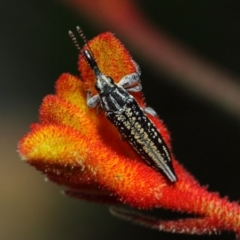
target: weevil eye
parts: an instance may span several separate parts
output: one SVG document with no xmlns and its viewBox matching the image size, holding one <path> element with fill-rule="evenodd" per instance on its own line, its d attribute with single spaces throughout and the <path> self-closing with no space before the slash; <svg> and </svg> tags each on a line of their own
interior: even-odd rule
<svg viewBox="0 0 240 240">
<path fill-rule="evenodd" d="M 99 88 L 97 81 L 95 84 L 95 89 L 98 91 L 100 91 L 100 86 Z"/>
<path fill-rule="evenodd" d="M 113 84 L 114 82 L 112 78 L 108 76 L 106 77 L 109 83 Z"/>
</svg>

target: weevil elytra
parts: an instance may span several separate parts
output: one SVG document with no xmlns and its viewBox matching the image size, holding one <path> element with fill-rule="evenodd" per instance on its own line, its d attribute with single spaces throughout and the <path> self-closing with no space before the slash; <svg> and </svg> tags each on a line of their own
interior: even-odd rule
<svg viewBox="0 0 240 240">
<path fill-rule="evenodd" d="M 99 68 L 93 56 L 90 47 L 89 49 L 81 50 L 72 32 L 69 33 L 76 47 L 80 50 L 94 73 L 96 78 L 95 87 L 98 93 L 99 94 L 92 96 L 89 92 L 87 95 L 87 103 L 88 107 L 93 108 L 99 106 L 105 113 L 110 122 L 117 128 L 120 133 L 128 142 L 139 155 L 142 158 L 151 166 L 155 168 L 156 170 L 164 173 L 171 182 L 177 182 L 177 177 L 174 171 L 172 163 L 171 154 L 161 134 L 153 123 L 148 117 L 147 114 L 156 115 L 155 111 L 149 107 L 142 109 L 136 100 L 130 93 L 141 91 L 140 74 L 140 70 L 137 64 L 135 62 L 136 72 L 125 76 L 117 83 L 109 76 L 104 75 Z M 80 28 L 77 26 L 77 30 L 82 38 L 87 42 Z"/>
</svg>

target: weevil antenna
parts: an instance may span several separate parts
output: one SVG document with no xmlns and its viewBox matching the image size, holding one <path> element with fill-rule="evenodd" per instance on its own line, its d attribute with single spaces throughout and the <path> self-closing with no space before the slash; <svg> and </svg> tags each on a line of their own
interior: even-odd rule
<svg viewBox="0 0 240 240">
<path fill-rule="evenodd" d="M 89 45 L 88 46 L 88 41 L 82 30 L 78 25 L 76 28 L 76 29 L 79 35 L 83 40 L 84 43 L 88 48 L 93 57 L 94 57 L 94 55 Z"/>
<path fill-rule="evenodd" d="M 83 40 L 84 44 L 87 44 L 88 41 L 82 30 L 78 25 L 76 28 L 76 29 L 79 35 Z"/>
<path fill-rule="evenodd" d="M 81 49 L 77 40 L 75 36 L 72 31 L 69 31 L 69 35 L 75 47 L 80 51 Z"/>
</svg>

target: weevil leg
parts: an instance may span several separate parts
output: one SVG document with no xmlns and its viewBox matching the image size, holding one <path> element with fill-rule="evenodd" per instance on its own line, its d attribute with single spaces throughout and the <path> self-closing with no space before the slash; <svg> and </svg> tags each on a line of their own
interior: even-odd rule
<svg viewBox="0 0 240 240">
<path fill-rule="evenodd" d="M 145 107 L 147 108 L 143 108 L 143 111 L 147 114 L 154 116 L 157 116 L 157 114 L 154 109 L 153 109 L 150 107 Z"/>
<path fill-rule="evenodd" d="M 142 88 L 139 76 L 137 73 L 134 73 L 127 75 L 120 80 L 118 84 L 118 86 L 120 86 L 124 88 L 128 91 L 132 91 L 134 92 L 141 91 Z M 134 86 L 135 85 L 137 86 Z"/>
<path fill-rule="evenodd" d="M 125 89 L 129 92 L 138 92 L 142 90 L 142 86 L 140 84 L 134 87 L 128 88 Z"/>
<path fill-rule="evenodd" d="M 89 91 L 87 94 L 87 106 L 90 108 L 94 108 L 99 104 L 100 100 L 99 95 L 97 94 L 91 97 L 91 95 Z"/>
</svg>

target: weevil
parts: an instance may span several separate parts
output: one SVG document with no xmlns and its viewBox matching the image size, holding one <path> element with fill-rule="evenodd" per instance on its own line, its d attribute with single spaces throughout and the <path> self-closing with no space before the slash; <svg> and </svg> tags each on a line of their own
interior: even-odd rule
<svg viewBox="0 0 240 240">
<path fill-rule="evenodd" d="M 140 69 L 136 63 L 134 62 L 137 71 L 125 76 L 117 83 L 109 76 L 104 75 L 99 68 L 93 56 L 90 48 L 88 49 L 81 50 L 76 41 L 76 39 L 72 32 L 68 32 L 76 46 L 82 53 L 94 73 L 96 78 L 95 87 L 98 93 L 92 97 L 88 91 L 87 96 L 87 107 L 92 108 L 99 106 L 104 111 L 106 116 L 109 120 L 118 130 L 122 136 L 132 147 L 147 164 L 153 167 L 159 172 L 163 172 L 168 179 L 172 182 L 177 182 L 177 177 L 174 171 L 172 163 L 171 154 L 161 134 L 152 121 L 148 118 L 147 114 L 156 116 L 156 112 L 150 107 L 141 108 L 137 101 L 130 93 L 141 91 L 140 74 Z M 84 40 L 85 38 L 79 27 L 77 29 L 80 35 Z"/>
</svg>

